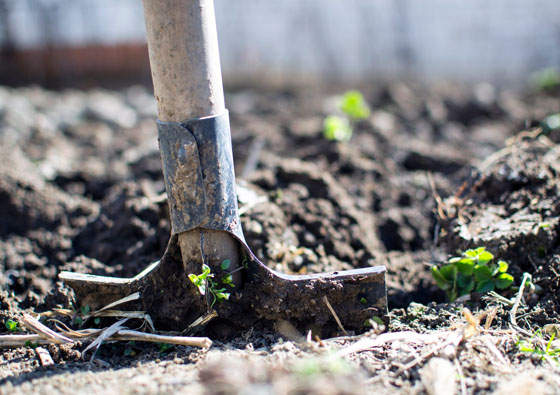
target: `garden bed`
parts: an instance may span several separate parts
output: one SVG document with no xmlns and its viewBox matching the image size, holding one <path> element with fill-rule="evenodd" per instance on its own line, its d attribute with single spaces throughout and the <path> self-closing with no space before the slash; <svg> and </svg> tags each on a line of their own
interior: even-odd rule
<svg viewBox="0 0 560 395">
<path fill-rule="evenodd" d="M 94 363 L 80 356 L 86 344 L 47 347 L 56 364 L 41 368 L 33 347 L 6 349 L 0 356 L 0 384 L 3 392 L 50 391 L 177 392 L 182 390 L 233 393 L 243 388 L 251 391 L 357 393 L 373 390 L 419 392 L 441 384 L 469 392 L 504 390 L 512 384 L 534 390 L 541 386 L 553 393 L 560 388 L 559 368 L 553 354 L 543 357 L 537 352 L 549 335 L 537 331 L 558 323 L 560 268 L 558 179 L 560 175 L 560 130 L 535 129 L 548 115 L 560 112 L 558 93 L 515 93 L 481 85 L 472 88 L 447 85 L 429 87 L 399 84 L 360 88 L 373 111 L 368 119 L 355 123 L 352 139 L 343 143 L 323 138 L 323 119 L 333 111 L 333 95 L 344 90 L 327 92 L 293 88 L 280 92 L 233 89 L 227 93 L 243 227 L 248 244 L 271 268 L 288 273 L 307 273 L 386 265 L 391 324 L 359 336 L 303 342 L 288 330 L 264 326 L 215 341 L 211 350 L 130 343 L 103 344 Z M 154 119 L 155 107 L 151 94 L 140 86 L 123 91 L 45 91 L 38 88 L 0 89 L 0 264 L 0 319 L 4 333 L 4 321 L 17 320 L 22 311 L 47 313 L 58 307 L 70 307 L 71 294 L 56 278 L 61 270 L 116 276 L 133 276 L 162 255 L 170 234 Z M 504 298 L 475 294 L 450 304 L 430 276 L 431 265 L 440 264 L 457 251 L 482 245 L 507 262 L 518 287 L 524 272 L 530 273 L 535 288 L 526 292 L 510 321 L 517 289 L 505 291 Z M 534 345 L 534 353 L 518 345 L 523 339 Z"/>
</svg>

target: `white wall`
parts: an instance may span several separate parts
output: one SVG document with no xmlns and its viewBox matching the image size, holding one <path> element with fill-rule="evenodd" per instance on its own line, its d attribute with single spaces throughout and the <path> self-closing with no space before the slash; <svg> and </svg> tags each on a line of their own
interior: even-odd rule
<svg viewBox="0 0 560 395">
<path fill-rule="evenodd" d="M 500 82 L 525 81 L 528 73 L 546 66 L 560 66 L 560 0 L 215 0 L 219 32 L 223 71 L 226 77 L 247 77 L 267 75 L 289 79 L 294 76 L 336 77 L 345 79 L 411 77 L 426 79 L 442 78 L 472 81 L 489 81 Z M 136 42 L 145 40 L 141 0 L 7 0 L 11 9 L 9 16 L 10 35 L 20 48 L 42 45 L 47 41 L 64 44 Z"/>
</svg>

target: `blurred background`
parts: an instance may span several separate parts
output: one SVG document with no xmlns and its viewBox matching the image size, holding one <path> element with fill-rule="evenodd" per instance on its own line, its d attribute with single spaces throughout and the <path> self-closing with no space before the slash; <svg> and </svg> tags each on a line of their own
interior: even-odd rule
<svg viewBox="0 0 560 395">
<path fill-rule="evenodd" d="M 560 7 L 557 0 L 470 0 L 287 0 L 277 1 L 255 0 L 215 0 L 224 79 L 226 83 L 291 83 L 337 81 L 345 83 L 368 80 L 446 80 L 462 82 L 488 82 L 498 85 L 523 85 L 531 72 L 560 64 Z M 50 87 L 73 85 L 125 85 L 131 83 L 149 83 L 149 69 L 141 0 L 0 0 L 0 83 L 14 85 L 36 83 Z"/>
</svg>

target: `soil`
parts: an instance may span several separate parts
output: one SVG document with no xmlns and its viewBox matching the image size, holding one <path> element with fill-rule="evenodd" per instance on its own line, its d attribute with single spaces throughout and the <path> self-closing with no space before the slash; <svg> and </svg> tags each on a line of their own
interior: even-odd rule
<svg viewBox="0 0 560 395">
<path fill-rule="evenodd" d="M 322 137 L 322 119 L 334 111 L 335 95 L 347 89 L 291 88 L 279 92 L 235 87 L 227 92 L 243 229 L 248 243 L 257 255 L 273 269 L 294 275 L 386 265 L 390 323 L 383 328 L 375 324 L 369 332 L 335 338 L 302 341 L 293 327 L 261 325 L 216 338 L 210 350 L 129 342 L 103 344 L 92 363 L 89 354 L 82 354 L 86 344 L 46 347 L 56 364 L 42 368 L 33 347 L 5 349 L 0 356 L 0 393 L 47 392 L 159 393 L 163 392 L 224 393 L 351 393 L 372 392 L 438 393 L 437 388 L 468 393 L 526 391 L 560 392 L 558 360 L 519 350 L 518 341 L 551 324 L 558 324 L 560 281 L 560 200 L 558 190 L 560 171 L 560 130 L 537 128 L 548 115 L 560 112 L 559 92 L 512 92 L 484 84 L 471 87 L 445 84 L 430 86 L 396 83 L 379 86 L 359 85 L 373 111 L 367 120 L 356 122 L 350 142 L 331 142 Z M 117 92 L 102 90 L 57 92 L 34 88 L 0 88 L 0 310 L 1 334 L 8 334 L 3 323 L 25 312 L 52 314 L 54 308 L 74 308 L 71 291 L 56 279 L 62 270 L 131 278 L 164 254 L 170 231 L 155 125 L 155 105 L 151 92 L 140 86 Z M 505 299 L 475 293 L 450 304 L 431 278 L 430 267 L 467 248 L 484 246 L 508 263 L 518 286 L 524 272 L 532 274 L 533 291 L 526 292 L 516 312 L 518 320 L 512 328 L 510 315 L 515 289 L 504 292 Z M 458 332 L 463 334 L 458 343 L 448 343 Z M 92 326 L 106 326 L 114 321 L 104 320 Z M 481 330 L 478 319 L 489 326 Z M 472 318 L 464 307 L 478 315 Z"/>
</svg>

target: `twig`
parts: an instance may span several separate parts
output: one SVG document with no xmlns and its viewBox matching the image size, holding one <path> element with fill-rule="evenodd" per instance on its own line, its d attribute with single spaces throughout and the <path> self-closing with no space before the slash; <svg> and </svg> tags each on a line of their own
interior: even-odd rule
<svg viewBox="0 0 560 395">
<path fill-rule="evenodd" d="M 405 371 L 410 369 L 423 361 L 440 350 L 450 345 L 457 345 L 461 342 L 464 334 L 460 333 L 448 340 L 432 348 L 432 349 L 416 358 L 412 361 L 406 364 L 397 371 L 396 376 L 401 375 Z"/>
<path fill-rule="evenodd" d="M 521 302 L 521 301 L 525 287 L 526 282 L 531 278 L 531 275 L 527 273 L 524 273 L 520 287 L 512 308 L 510 311 L 510 322 L 513 328 L 519 331 L 528 336 L 531 336 L 531 334 L 518 326 L 516 317 L 517 311 Z"/>
<path fill-rule="evenodd" d="M 62 343 L 72 343 L 72 339 L 64 336 L 50 329 L 28 314 L 23 314 L 21 321 L 25 327 L 41 336 L 46 339 L 51 341 L 51 343 L 61 344 Z"/>
<path fill-rule="evenodd" d="M 102 343 L 113 335 L 120 330 L 124 328 L 122 325 L 129 319 L 127 318 L 123 318 L 110 326 L 104 329 L 98 337 L 90 344 L 86 348 L 82 353 L 83 356 L 89 350 L 95 347 L 94 351 L 92 354 L 90 361 L 93 361 L 96 353 Z"/>
<path fill-rule="evenodd" d="M 466 395 L 467 393 L 467 389 L 464 376 L 464 373 L 460 364 L 457 358 L 454 359 L 454 364 L 457 370 L 460 383 L 461 391 L 461 395 Z"/>
<path fill-rule="evenodd" d="M 119 329 L 111 335 L 101 340 L 111 340 L 128 341 L 132 340 L 150 342 L 166 343 L 198 347 L 210 347 L 212 343 L 211 339 L 204 337 L 196 337 L 174 336 L 152 334 L 126 329 Z M 47 339 L 40 335 L 36 334 L 27 334 L 25 335 L 0 335 L 0 347 L 20 347 L 31 344 L 40 344 L 40 345 L 57 343 L 57 340 L 51 338 Z M 85 329 L 77 331 L 72 330 L 62 331 L 73 342 L 86 340 L 95 337 L 99 339 L 101 334 L 107 329 Z M 84 352 L 94 346 L 90 345 Z M 117 324 L 124 320 L 120 320 Z"/>
<path fill-rule="evenodd" d="M 431 340 L 433 342 L 439 340 L 439 336 L 428 334 L 422 334 L 412 331 L 402 331 L 400 332 L 390 332 L 379 335 L 374 338 L 363 338 L 355 343 L 354 343 L 343 349 L 340 350 L 335 354 L 339 357 L 343 357 L 352 354 L 357 353 L 371 349 L 375 347 L 380 347 L 386 344 L 398 341 L 406 341 L 410 343 L 426 343 Z M 445 332 L 446 337 L 450 332 Z"/>
<path fill-rule="evenodd" d="M 89 314 L 92 316 L 98 315 L 99 313 L 125 303 L 136 300 L 140 299 L 140 292 L 136 292 L 134 293 L 129 295 L 109 304 L 98 310 Z"/>
<path fill-rule="evenodd" d="M 169 336 L 153 334 L 130 330 L 122 329 L 110 338 L 115 340 L 132 341 L 130 340 L 138 341 L 164 343 L 189 346 L 208 348 L 212 345 L 212 341 L 206 337 Z"/>
<path fill-rule="evenodd" d="M 345 335 L 348 335 L 347 331 L 346 331 L 341 322 L 338 316 L 333 308 L 330 303 L 326 295 L 323 298 L 324 301 L 327 307 L 333 316 L 338 326 L 342 331 Z"/>
<path fill-rule="evenodd" d="M 34 334 L 28 334 L 24 335 L 0 335 L 0 347 L 20 347 L 25 346 L 31 344 L 51 344 L 54 342 L 49 339 L 46 339 L 40 335 Z"/>
</svg>

